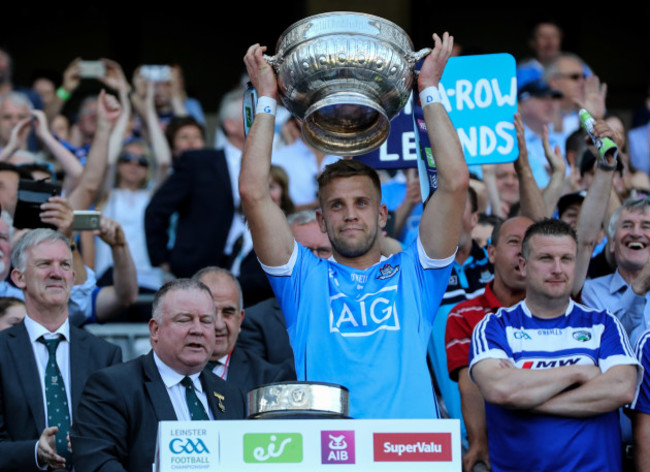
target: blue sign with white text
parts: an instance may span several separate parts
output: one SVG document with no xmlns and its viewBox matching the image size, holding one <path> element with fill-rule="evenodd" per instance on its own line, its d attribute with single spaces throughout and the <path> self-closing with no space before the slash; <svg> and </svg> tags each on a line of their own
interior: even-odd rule
<svg viewBox="0 0 650 472">
<path fill-rule="evenodd" d="M 440 82 L 439 87 L 443 104 L 458 134 L 468 166 L 515 161 L 518 155 L 518 149 L 513 121 L 517 108 L 516 61 L 509 53 L 454 57 L 450 58 Z M 417 148 L 413 122 L 413 100 L 410 100 L 400 114 L 391 121 L 391 132 L 389 138 L 379 149 L 358 158 L 375 168 L 400 168 L 417 166 Z"/>
</svg>

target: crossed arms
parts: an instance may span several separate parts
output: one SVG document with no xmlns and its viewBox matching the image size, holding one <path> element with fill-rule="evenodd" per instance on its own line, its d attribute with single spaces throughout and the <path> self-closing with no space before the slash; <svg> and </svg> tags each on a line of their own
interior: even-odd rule
<svg viewBox="0 0 650 472">
<path fill-rule="evenodd" d="M 510 409 L 529 409 L 534 412 L 552 415 L 572 417 L 586 417 L 612 411 L 633 401 L 637 382 L 637 369 L 635 365 L 615 365 L 602 374 L 598 366 L 576 365 L 539 370 L 518 369 L 509 360 L 491 358 L 479 361 L 472 367 L 471 374 L 486 401 Z M 577 387 L 568 390 L 572 385 Z"/>
</svg>

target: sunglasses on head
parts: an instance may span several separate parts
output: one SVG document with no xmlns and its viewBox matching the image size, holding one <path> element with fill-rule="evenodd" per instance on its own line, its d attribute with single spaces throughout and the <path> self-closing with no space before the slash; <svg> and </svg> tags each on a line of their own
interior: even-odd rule
<svg viewBox="0 0 650 472">
<path fill-rule="evenodd" d="M 118 159 L 118 163 L 127 163 L 134 162 L 138 165 L 142 167 L 149 167 L 149 162 L 146 156 L 142 155 L 138 155 L 130 153 L 121 153 Z"/>
</svg>

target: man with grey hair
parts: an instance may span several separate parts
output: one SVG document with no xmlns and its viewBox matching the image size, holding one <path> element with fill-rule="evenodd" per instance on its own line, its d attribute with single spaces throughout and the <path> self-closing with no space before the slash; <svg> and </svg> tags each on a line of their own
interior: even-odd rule
<svg viewBox="0 0 650 472">
<path fill-rule="evenodd" d="M 69 241 L 59 232 L 41 228 L 27 232 L 15 247 L 12 255 L 13 269 L 11 276 L 17 287 L 23 291 L 27 315 L 22 322 L 0 333 L 0 410 L 0 470 L 32 471 L 49 467 L 56 469 L 70 466 L 70 455 L 67 443 L 67 437 L 71 424 L 75 418 L 81 392 L 88 376 L 94 371 L 121 362 L 121 349 L 71 325 L 68 318 L 68 303 L 75 278 Z"/>
<path fill-rule="evenodd" d="M 585 281 L 582 293 L 582 300 L 585 305 L 599 309 L 607 309 L 618 317 L 634 345 L 641 334 L 650 327 L 650 256 L 650 201 L 645 198 L 627 200 L 615 211 L 610 220 L 608 230 L 610 242 L 605 250 L 612 250 L 617 266 L 615 273 Z"/>
<path fill-rule="evenodd" d="M 269 363 L 257 354 L 242 347 L 237 344 L 238 337 L 241 331 L 241 325 L 245 315 L 241 288 L 237 279 L 230 271 L 217 267 L 206 267 L 195 274 L 193 278 L 203 283 L 209 288 L 216 306 L 217 314 L 215 326 L 216 346 L 208 364 L 211 370 L 217 375 L 238 387 L 245 393 L 260 385 L 276 382 L 296 380 L 295 369 L 287 363 L 276 365 Z"/>
<path fill-rule="evenodd" d="M 163 285 L 154 297 L 152 318 L 149 323 L 152 351 L 127 363 L 97 372 L 89 378 L 83 393 L 71 435 L 74 463 L 78 470 L 146 470 L 151 468 L 155 453 L 155 439 L 159 421 L 171 421 L 243 419 L 245 414 L 245 402 L 241 391 L 204 368 L 216 347 L 215 329 L 216 309 L 209 289 L 201 282 L 191 279 L 178 279 Z"/>
<path fill-rule="evenodd" d="M 102 217 L 99 235 L 111 248 L 112 254 L 116 262 L 115 267 L 114 285 L 97 287 L 94 272 L 83 265 L 80 253 L 73 253 L 73 264 L 78 257 L 76 284 L 72 286 L 68 304 L 68 316 L 70 323 L 76 326 L 94 322 L 105 322 L 135 301 L 137 295 L 136 272 L 121 226 L 116 221 Z M 25 296 L 23 291 L 6 280 L 12 264 L 10 260 L 13 234 L 13 220 L 7 211 L 1 211 L 0 216 L 0 296 L 10 296 L 23 300 Z M 46 222 L 51 223 L 59 223 L 65 220 L 63 198 L 53 197 L 56 201 L 47 204 L 47 211 L 51 212 Z M 66 235 L 60 233 L 62 238 L 67 241 Z M 71 247 L 76 251 L 76 245 L 72 243 Z M 84 273 L 79 275 L 80 270 Z"/>
<path fill-rule="evenodd" d="M 12 129 L 22 120 L 28 118 L 33 107 L 32 103 L 26 95 L 20 92 L 11 91 L 0 98 L 0 148 L 4 148 L 10 140 Z M 21 149 L 26 149 L 26 136 L 24 136 L 24 141 L 22 142 Z"/>
</svg>

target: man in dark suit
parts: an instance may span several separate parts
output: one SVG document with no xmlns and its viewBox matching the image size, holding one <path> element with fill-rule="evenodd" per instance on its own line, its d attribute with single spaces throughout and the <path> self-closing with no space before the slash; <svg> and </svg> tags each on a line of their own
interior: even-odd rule
<svg viewBox="0 0 650 472">
<path fill-rule="evenodd" d="M 173 172 L 152 197 L 145 214 L 145 229 L 147 236 L 147 247 L 152 265 L 161 267 L 179 277 L 189 277 L 205 265 L 224 265 L 224 251 L 233 219 L 235 205 L 229 169 L 224 151 L 206 150 L 198 150 L 185 152 L 175 163 Z M 174 213 L 178 213 L 175 242 L 172 250 L 168 249 L 170 218 Z"/>
<path fill-rule="evenodd" d="M 254 305 L 246 310 L 246 315 L 241 324 L 241 332 L 237 341 L 237 345 L 261 357 L 271 364 L 279 364 L 288 363 L 294 366 L 294 358 L 286 328 L 286 323 L 277 299 L 273 297 Z"/>
<path fill-rule="evenodd" d="M 159 421 L 170 421 L 243 419 L 245 415 L 245 402 L 240 390 L 228 384 L 204 368 L 215 348 L 216 341 L 215 334 L 216 309 L 209 290 L 202 283 L 189 279 L 179 279 L 166 284 L 156 293 L 153 303 L 153 316 L 149 323 L 152 352 L 124 364 L 99 371 L 90 377 L 83 392 L 71 435 L 74 463 L 78 470 L 133 471 L 150 470 L 154 460 L 156 436 Z"/>
<path fill-rule="evenodd" d="M 75 419 L 82 390 L 89 375 L 99 369 L 121 362 L 121 349 L 69 324 L 68 316 L 68 301 L 75 277 L 72 268 L 72 256 L 67 238 L 60 233 L 47 229 L 37 229 L 27 233 L 15 247 L 12 256 L 13 270 L 11 276 L 15 284 L 24 291 L 27 316 L 22 322 L 0 333 L 0 470 L 25 471 L 37 471 L 41 467 L 62 468 L 70 465 L 67 436 L 71 421 Z M 57 395 L 61 402 L 57 405 L 51 404 L 51 395 Z M 62 413 L 61 417 L 53 413 L 57 406 Z"/>
<path fill-rule="evenodd" d="M 195 274 L 194 279 L 198 280 L 205 284 L 210 290 L 217 309 L 217 322 L 215 326 L 216 336 L 216 347 L 211 357 L 210 365 L 214 373 L 225 379 L 229 383 L 234 384 L 246 393 L 258 386 L 269 383 L 284 381 L 296 380 L 295 370 L 292 363 L 286 363 L 278 365 L 271 364 L 253 352 L 236 345 L 244 317 L 243 302 L 241 289 L 237 278 L 227 270 L 216 267 L 207 267 Z"/>
</svg>

